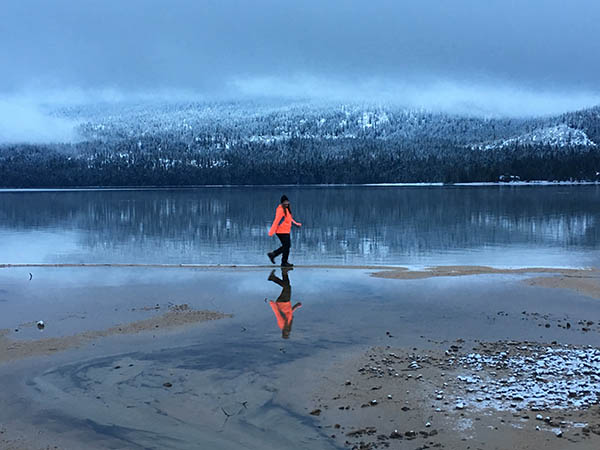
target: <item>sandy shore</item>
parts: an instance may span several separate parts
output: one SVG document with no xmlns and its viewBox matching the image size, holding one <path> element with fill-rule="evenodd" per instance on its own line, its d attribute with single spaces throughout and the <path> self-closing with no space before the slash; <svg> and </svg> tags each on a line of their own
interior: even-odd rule
<svg viewBox="0 0 600 450">
<path fill-rule="evenodd" d="M 534 267 L 520 268 L 497 268 L 485 266 L 435 266 L 421 270 L 411 270 L 403 268 L 374 272 L 372 276 L 381 278 L 400 279 L 419 279 L 437 277 L 449 277 L 479 275 L 492 274 L 513 274 L 518 275 L 539 273 L 540 274 L 554 274 L 566 277 L 585 278 L 596 277 L 600 278 L 600 270 L 595 268 L 583 269 L 557 268 Z"/>
<path fill-rule="evenodd" d="M 0 330 L 0 363 L 28 357 L 46 355 L 80 346 L 87 342 L 103 337 L 134 334 L 151 331 L 155 332 L 172 329 L 193 324 L 230 317 L 232 315 L 211 311 L 198 311 L 190 309 L 187 304 L 171 306 L 168 311 L 160 315 L 146 319 L 118 325 L 104 330 L 86 331 L 70 336 L 29 340 L 14 340 L 7 336 L 11 330 L 7 329 Z M 32 322 L 24 325 L 29 326 L 37 326 Z M 147 310 L 152 310 L 156 307 L 147 307 Z"/>
<path fill-rule="evenodd" d="M 344 270 L 331 266 L 294 269 L 290 274 L 294 300 L 304 304 L 296 313 L 290 339 L 284 340 L 267 300 L 276 299 L 282 289 L 268 280 L 269 270 L 260 267 L 202 268 L 128 267 L 72 265 L 56 267 L 6 267 L 2 286 L 3 306 L 11 314 L 0 333 L 0 402 L 7 406 L 0 414 L 0 446 L 2 450 L 76 449 L 135 448 L 196 449 L 199 443 L 210 449 L 246 448 L 275 449 L 395 448 L 506 449 L 590 450 L 600 448 L 600 312 L 600 273 L 597 269 L 523 268 L 509 269 L 463 266 L 436 267 L 420 270 L 371 266 Z M 32 319 L 47 319 L 48 327 L 40 335 Z M 191 327 L 211 320 L 214 325 Z"/>
<path fill-rule="evenodd" d="M 426 350 L 399 348 L 372 348 L 365 353 L 333 367 L 314 397 L 312 415 L 319 417 L 321 425 L 341 447 L 356 449 L 394 448 L 409 449 L 441 448 L 454 449 L 526 449 L 545 448 L 553 450 L 600 448 L 600 408 L 596 405 L 600 387 L 597 374 L 600 367 L 600 350 L 569 346 L 545 345 L 528 342 L 508 342 L 478 343 L 473 347 L 460 341 L 446 344 L 447 350 Z"/>
<path fill-rule="evenodd" d="M 535 277 L 524 280 L 525 283 L 532 286 L 538 286 L 559 289 L 568 289 L 576 292 L 596 299 L 600 299 L 600 278 L 597 274 L 579 273 L 574 274 L 561 274 L 550 277 Z"/>
<path fill-rule="evenodd" d="M 600 299 L 600 270 L 595 268 L 585 269 L 550 268 L 527 268 L 505 269 L 482 266 L 440 266 L 421 270 L 398 269 L 379 271 L 372 273 L 372 277 L 403 280 L 423 279 L 437 277 L 453 277 L 492 274 L 520 275 L 529 274 L 547 274 L 548 276 L 528 278 L 522 281 L 531 286 L 538 286 L 550 288 L 569 289 L 581 294 Z"/>
</svg>

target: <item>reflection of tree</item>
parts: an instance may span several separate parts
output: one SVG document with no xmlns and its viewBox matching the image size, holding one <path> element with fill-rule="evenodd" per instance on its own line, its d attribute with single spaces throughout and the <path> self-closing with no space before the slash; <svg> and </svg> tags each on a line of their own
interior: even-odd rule
<svg viewBox="0 0 600 450">
<path fill-rule="evenodd" d="M 42 229 L 82 231 L 83 247 L 95 249 L 116 247 L 136 249 L 147 246 L 174 253 L 217 252 L 226 246 L 260 252 L 272 243 L 266 232 L 280 195 L 285 191 L 292 200 L 294 215 L 306 225 L 293 239 L 294 251 L 309 255 L 369 255 L 380 259 L 389 254 L 422 254 L 432 251 L 475 248 L 485 245 L 538 244 L 569 246 L 596 246 L 599 241 L 600 190 L 594 186 L 571 187 L 413 188 L 353 187 L 331 188 L 230 188 L 186 190 L 4 193 L 0 195 L 0 221 L 5 228 L 16 231 Z"/>
</svg>

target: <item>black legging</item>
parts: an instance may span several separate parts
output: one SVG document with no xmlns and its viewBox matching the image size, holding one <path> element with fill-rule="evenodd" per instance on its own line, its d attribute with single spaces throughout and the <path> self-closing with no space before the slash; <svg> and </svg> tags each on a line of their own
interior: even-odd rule
<svg viewBox="0 0 600 450">
<path fill-rule="evenodd" d="M 288 233 L 277 233 L 277 236 L 281 242 L 282 246 L 277 249 L 273 252 L 273 258 L 281 254 L 282 254 L 282 264 L 286 264 L 288 262 L 288 258 L 291 245 L 290 234 Z"/>
<path fill-rule="evenodd" d="M 277 284 L 282 287 L 281 293 L 275 302 L 290 302 L 291 300 L 292 291 L 290 282 L 288 272 L 287 270 L 282 270 L 282 279 L 279 278 L 273 273 L 269 280 Z"/>
</svg>

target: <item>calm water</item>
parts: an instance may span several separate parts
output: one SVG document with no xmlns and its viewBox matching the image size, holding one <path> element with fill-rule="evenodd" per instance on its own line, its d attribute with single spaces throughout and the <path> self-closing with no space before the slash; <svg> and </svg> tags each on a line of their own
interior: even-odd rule
<svg viewBox="0 0 600 450">
<path fill-rule="evenodd" d="M 336 187 L 277 188 L 267 187 L 102 191 L 20 192 L 0 191 L 0 263 L 132 263 L 267 264 L 266 252 L 276 247 L 276 239 L 266 235 L 279 198 L 285 192 L 290 198 L 295 219 L 304 223 L 303 227 L 293 231 L 291 261 L 300 264 L 382 264 L 416 266 L 456 264 L 487 264 L 497 266 L 600 266 L 600 186 Z"/>
</svg>

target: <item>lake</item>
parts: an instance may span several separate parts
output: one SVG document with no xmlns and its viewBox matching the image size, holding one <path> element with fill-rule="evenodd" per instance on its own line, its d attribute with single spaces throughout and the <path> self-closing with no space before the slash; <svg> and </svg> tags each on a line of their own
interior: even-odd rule
<svg viewBox="0 0 600 450">
<path fill-rule="evenodd" d="M 284 193 L 290 198 L 294 217 L 305 226 L 293 229 L 291 261 L 297 264 L 352 265 L 378 264 L 417 267 L 435 265 L 551 266 L 574 267 L 599 265 L 600 185 L 500 186 L 360 186 L 308 187 L 216 187 L 184 189 L 24 191 L 0 191 L 0 263 L 98 263 L 243 265 L 270 264 L 265 254 L 279 245 L 277 239 L 266 235 L 280 197 Z"/>
</svg>

